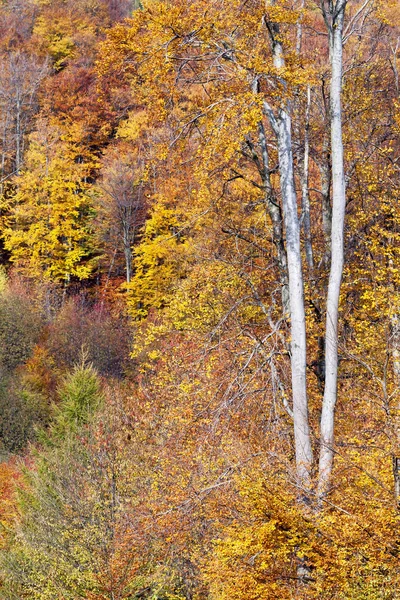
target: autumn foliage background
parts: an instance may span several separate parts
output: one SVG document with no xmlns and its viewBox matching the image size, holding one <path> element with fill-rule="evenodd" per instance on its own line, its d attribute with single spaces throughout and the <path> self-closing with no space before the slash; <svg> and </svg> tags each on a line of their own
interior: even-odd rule
<svg viewBox="0 0 400 600">
<path fill-rule="evenodd" d="M 318 498 L 316 466 L 308 489 L 302 489 L 295 463 L 290 362 L 291 345 L 277 139 L 265 112 L 265 99 L 276 112 L 283 104 L 291 107 L 293 160 L 301 230 L 307 334 L 307 387 L 312 447 L 317 455 L 324 376 L 324 327 L 330 259 L 331 171 L 329 116 L 329 46 L 319 3 L 281 0 L 1 0 L 0 9 L 0 598 L 38 600 L 254 600 L 283 599 L 388 600 L 400 597 L 399 492 L 395 481 L 400 471 L 400 387 L 399 3 L 395 0 L 348 1 L 344 33 L 343 124 L 346 183 L 345 268 L 340 300 L 338 393 L 333 471 L 328 493 Z M 284 50 L 285 66 L 277 70 L 271 45 L 271 27 Z"/>
</svg>

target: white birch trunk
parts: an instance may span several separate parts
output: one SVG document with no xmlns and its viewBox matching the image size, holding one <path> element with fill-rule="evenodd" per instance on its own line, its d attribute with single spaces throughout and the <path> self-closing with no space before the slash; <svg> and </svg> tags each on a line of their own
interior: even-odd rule
<svg viewBox="0 0 400 600">
<path fill-rule="evenodd" d="M 311 471 L 313 459 L 309 426 L 308 405 L 306 382 L 306 336 L 303 279 L 300 240 L 300 227 L 294 177 L 290 110 L 288 103 L 284 102 L 280 107 L 278 117 L 274 116 L 271 107 L 265 102 L 265 109 L 278 140 L 278 148 L 281 192 L 286 234 L 286 245 L 289 291 L 289 295 L 291 330 L 291 359 L 292 393 L 295 449 L 297 475 L 299 484 L 304 491 L 305 498 L 311 484 Z M 273 34 L 278 32 L 269 27 L 273 48 L 274 66 L 279 69 L 284 68 L 284 60 L 282 47 Z"/>
<path fill-rule="evenodd" d="M 331 145 L 332 167 L 332 219 L 331 242 L 331 265 L 327 300 L 325 350 L 325 361 L 326 375 L 321 420 L 321 430 L 318 490 L 318 496 L 320 501 L 328 490 L 333 466 L 334 446 L 334 423 L 337 394 L 338 362 L 338 322 L 339 300 L 343 269 L 344 257 L 344 241 L 345 193 L 344 158 L 343 151 L 341 94 L 342 88 L 342 34 L 346 0 L 337 0 L 330 13 L 329 30 L 330 46 L 331 72 Z M 328 16 L 324 14 L 326 22 Z"/>
<path fill-rule="evenodd" d="M 281 109 L 279 117 L 279 136 L 278 141 L 281 190 L 283 201 L 284 217 L 286 233 L 286 245 L 289 281 L 289 294 L 291 329 L 291 358 L 292 390 L 296 463 L 299 482 L 308 489 L 310 484 L 312 461 L 312 453 L 309 428 L 308 405 L 306 383 L 306 335 L 303 281 L 300 242 L 300 232 L 293 172 L 293 162 L 291 140 L 291 120 L 289 115 L 285 110 Z"/>
</svg>

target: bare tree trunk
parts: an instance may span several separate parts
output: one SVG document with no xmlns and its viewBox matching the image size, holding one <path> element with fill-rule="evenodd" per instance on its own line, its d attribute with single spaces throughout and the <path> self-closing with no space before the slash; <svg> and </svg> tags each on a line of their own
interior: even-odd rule
<svg viewBox="0 0 400 600">
<path fill-rule="evenodd" d="M 395 382 L 399 394 L 400 387 L 400 320 L 399 316 L 396 312 L 391 318 L 391 339 L 390 343 L 393 363 L 393 369 Z M 398 504 L 400 504 L 400 458 L 398 454 L 400 445 L 400 406 L 398 405 L 395 410 L 395 419 L 394 426 L 395 430 L 394 441 L 393 465 L 394 487 L 394 495 Z"/>
<path fill-rule="evenodd" d="M 0 66 L 0 112 L 6 111 L 3 133 L 3 154 L 1 167 L 2 171 L 2 180 L 12 172 L 18 173 L 23 161 L 25 135 L 32 125 L 32 117 L 36 110 L 36 94 L 41 81 L 47 72 L 47 63 L 40 64 L 30 56 L 20 51 L 12 51 L 2 58 Z M 8 150 L 4 156 L 4 148 Z"/>
<path fill-rule="evenodd" d="M 309 193 L 309 156 L 310 152 L 309 141 L 309 120 L 311 101 L 311 89 L 309 84 L 307 87 L 307 100 L 305 118 L 304 136 L 302 170 L 300 170 L 300 175 L 302 194 L 302 221 L 304 232 L 304 240 L 307 266 L 312 276 L 314 269 L 314 262 L 312 244 Z M 300 55 L 302 44 L 303 31 L 301 18 L 297 24 L 296 43 L 296 53 Z M 297 127 L 297 137 L 300 144 L 300 127 Z M 305 0 L 301 0 L 300 5 L 300 10 L 304 9 Z M 296 95 L 297 101 L 299 98 L 299 90 L 297 90 Z"/>
<path fill-rule="evenodd" d="M 283 219 L 281 207 L 278 200 L 275 195 L 271 180 L 269 164 L 269 157 L 265 131 L 263 124 L 259 123 L 259 135 L 263 164 L 263 182 L 266 192 L 266 200 L 268 212 L 272 222 L 273 240 L 276 250 L 278 269 L 281 288 L 282 314 L 286 318 L 290 313 L 287 260 L 284 242 L 283 223 Z"/>
<path fill-rule="evenodd" d="M 21 164 L 21 141 L 22 143 L 21 134 L 21 104 L 19 96 L 19 90 L 17 90 L 16 109 L 16 116 L 15 137 L 16 141 L 15 162 L 15 170 L 18 174 Z"/>
<path fill-rule="evenodd" d="M 300 482 L 308 489 L 311 479 L 312 455 L 309 426 L 307 392 L 306 385 L 306 337 L 303 282 L 300 243 L 300 229 L 298 217 L 293 171 L 293 162 L 291 142 L 291 120 L 289 114 L 281 108 L 278 122 L 279 134 L 278 142 L 281 185 L 281 190 L 283 201 L 286 235 L 286 244 L 289 280 L 290 313 L 291 325 L 291 358 L 294 428 L 297 470 Z"/>
<path fill-rule="evenodd" d="M 341 94 L 342 86 L 342 37 L 344 17 L 347 0 L 337 0 L 333 6 L 330 2 L 328 14 L 323 0 L 322 9 L 329 32 L 331 68 L 331 144 L 332 166 L 332 218 L 331 241 L 331 265 L 327 301 L 325 347 L 325 384 L 321 418 L 321 443 L 319 465 L 318 498 L 321 500 L 328 490 L 333 465 L 334 427 L 335 408 L 337 397 L 338 355 L 338 322 L 339 300 L 343 270 L 344 256 L 344 224 L 346 199 L 345 194 L 344 158 L 343 151 Z"/>
<path fill-rule="evenodd" d="M 400 501 L 400 458 L 397 456 L 393 456 L 393 465 L 394 487 L 394 495 L 396 500 L 399 505 Z"/>
<path fill-rule="evenodd" d="M 6 171 L 7 149 L 8 151 L 7 145 L 8 141 L 7 136 L 9 124 L 9 111 L 7 106 L 6 114 L 3 116 L 4 122 L 3 121 L 2 136 L 1 155 L 0 174 L 0 196 L 2 196 L 4 192 L 4 184 L 6 176 Z M 2 107 L 0 103 L 0 112 Z"/>
<path fill-rule="evenodd" d="M 325 241 L 325 250 L 323 258 L 323 263 L 326 268 L 329 268 L 331 253 L 331 241 L 332 219 L 332 210 L 330 197 L 331 185 L 331 159 L 328 135 L 324 136 L 322 151 L 322 161 L 319 167 L 321 178 L 322 210 L 322 222 Z"/>
<path fill-rule="evenodd" d="M 398 388 L 400 388 L 400 316 L 396 313 L 391 319 L 391 341 L 393 364 L 393 369 L 396 383 Z"/>
<path fill-rule="evenodd" d="M 305 498 L 311 483 L 311 472 L 313 459 L 309 426 L 307 390 L 306 385 L 306 335 L 303 279 L 300 240 L 300 227 L 294 177 L 290 107 L 288 102 L 282 102 L 277 118 L 266 101 L 263 106 L 278 140 L 278 149 L 280 176 L 280 183 L 286 235 L 286 246 L 288 273 L 291 331 L 291 373 L 296 466 L 299 485 L 303 488 Z M 277 26 L 266 23 L 272 42 L 274 65 L 279 70 L 285 66 L 282 46 L 278 39 L 279 31 Z"/>
<path fill-rule="evenodd" d="M 129 232 L 124 232 L 124 248 L 125 262 L 126 278 L 126 282 L 129 284 L 131 280 L 132 272 L 132 251 L 129 236 Z"/>
<path fill-rule="evenodd" d="M 304 138 L 303 170 L 301 176 L 302 198 L 302 214 L 304 233 L 304 241 L 307 264 L 310 272 L 312 274 L 314 270 L 314 263 L 312 243 L 310 210 L 309 187 L 309 117 L 311 101 L 311 90 L 309 85 L 307 88 L 307 101 L 305 125 Z"/>
</svg>

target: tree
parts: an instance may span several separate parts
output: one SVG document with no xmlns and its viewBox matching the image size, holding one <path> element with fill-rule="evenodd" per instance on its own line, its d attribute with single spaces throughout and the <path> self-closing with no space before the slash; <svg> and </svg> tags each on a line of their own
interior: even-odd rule
<svg viewBox="0 0 400 600">
<path fill-rule="evenodd" d="M 330 600 L 389 600 L 398 588 L 399 400 L 399 252 L 398 135 L 399 129 L 397 31 L 388 22 L 396 10 L 387 3 L 337 2 L 319 5 L 253 0 L 146 0 L 127 21 L 117 23 L 99 45 L 99 24 L 110 15 L 104 4 L 84 0 L 75 6 L 70 0 L 39 5 L 39 53 L 51 52 L 58 71 L 41 89 L 42 115 L 61 132 L 35 155 L 49 157 L 41 171 L 33 160 L 8 187 L 13 231 L 26 231 L 13 202 L 23 188 L 23 207 L 29 206 L 28 177 L 35 183 L 35 196 L 46 190 L 47 207 L 64 195 L 65 180 L 76 183 L 66 202 L 66 232 L 99 226 L 96 244 L 89 236 L 76 244 L 89 250 L 83 263 L 99 251 L 96 278 L 75 285 L 80 297 L 65 301 L 73 286 L 64 291 L 60 313 L 53 303 L 47 311 L 50 322 L 31 358 L 18 359 L 18 383 L 4 392 L 27 390 L 54 397 L 54 379 L 74 364 L 77 351 L 84 347 L 103 377 L 121 377 L 100 401 L 94 372 L 68 374 L 40 447 L 30 448 L 11 552 L 2 559 L 6 597 L 113 599 L 131 598 L 189 600 L 287 598 Z M 98 289 L 105 274 L 114 309 L 124 261 L 129 282 L 117 297 L 130 317 L 133 342 L 130 373 L 121 357 L 126 344 Z M 72 203 L 82 195 L 98 211 L 96 222 Z M 38 278 L 55 259 L 50 241 L 42 234 L 48 255 L 36 274 Z M 53 194 L 47 193 L 53 158 L 60 162 Z M 16 262 L 27 275 L 34 267 L 21 252 Z M 108 3 L 116 16 L 125 9 L 122 3 Z M 147 214 L 138 220 L 144 196 Z M 34 205 L 42 222 L 49 218 Z"/>
<path fill-rule="evenodd" d="M 292 126 L 290 113 L 291 109 L 289 101 L 282 99 L 277 118 L 267 101 L 264 102 L 265 110 L 278 141 L 278 149 L 282 202 L 285 221 L 287 263 L 288 272 L 291 343 L 290 350 L 291 362 L 293 415 L 296 456 L 296 466 L 299 479 L 299 484 L 305 491 L 310 488 L 313 458 L 309 426 L 307 387 L 307 357 L 303 275 L 300 240 L 300 228 L 294 176 L 293 161 Z M 269 16 L 265 16 L 265 23 L 271 39 L 274 66 L 278 71 L 285 69 L 285 62 L 282 44 L 279 38 L 280 33 L 278 24 L 267 21 Z"/>
<path fill-rule="evenodd" d="M 73 297 L 64 302 L 62 307 L 53 318 L 47 330 L 42 349 L 57 366 L 61 373 L 72 369 L 76 362 L 77 356 L 77 349 L 82 349 L 99 374 L 103 377 L 121 379 L 127 370 L 131 339 L 131 329 L 123 315 L 115 315 L 111 309 L 103 302 L 93 305 L 80 297 Z"/>
<path fill-rule="evenodd" d="M 334 424 L 337 389 L 338 367 L 338 320 L 339 302 L 344 260 L 344 224 L 346 203 L 345 184 L 344 159 L 342 132 L 342 105 L 341 101 L 342 85 L 342 52 L 344 19 L 347 0 L 340 0 L 328 6 L 324 1 L 321 6 L 324 18 L 329 34 L 329 42 L 331 66 L 331 92 L 330 97 L 331 119 L 332 190 L 331 254 L 331 262 L 329 283 L 327 299 L 325 345 L 325 366 L 326 374 L 321 419 L 321 447 L 319 465 L 319 473 L 318 492 L 319 496 L 324 494 L 331 476 L 334 451 Z"/>
<path fill-rule="evenodd" d="M 35 57 L 20 50 L 1 55 L 0 98 L 1 155 L 0 179 L 1 189 L 2 191 L 5 179 L 13 173 L 18 173 L 23 160 L 26 137 L 30 130 L 33 116 L 38 109 L 37 94 L 39 85 L 47 73 L 47 64 L 45 60 L 41 61 Z"/>
<path fill-rule="evenodd" d="M 94 600 L 127 599 L 141 589 L 146 573 L 146 540 L 142 529 L 136 528 L 138 507 L 135 497 L 137 493 L 136 481 L 140 473 L 140 465 L 143 455 L 140 449 L 140 442 L 127 421 L 121 398 L 114 391 L 112 397 L 108 395 L 109 409 L 104 413 L 104 394 L 95 372 L 90 366 L 81 364 L 67 377 L 60 389 L 60 402 L 57 408 L 54 422 L 47 433 L 45 446 L 34 454 L 35 467 L 25 471 L 16 507 L 18 513 L 14 529 L 14 539 L 11 549 L 1 557 L 1 571 L 5 581 L 2 590 L 3 597 L 9 599 L 24 596 L 32 598 L 90 598 Z M 134 463 L 137 470 L 131 471 Z"/>
<path fill-rule="evenodd" d="M 44 123 L 41 131 L 32 135 L 24 169 L 15 180 L 15 189 L 5 202 L 7 208 L 6 225 L 2 233 L 5 247 L 10 253 L 10 258 L 17 268 L 33 277 L 43 277 L 51 281 L 61 281 L 68 282 L 73 275 L 82 280 L 89 276 L 93 268 L 93 234 L 91 228 L 93 213 L 91 202 L 87 193 L 89 186 L 87 180 L 94 166 L 93 157 L 86 154 L 84 149 L 68 139 L 68 135 L 62 132 L 59 126 Z"/>
<path fill-rule="evenodd" d="M 128 306 L 133 317 L 139 319 L 147 316 L 151 308 L 159 308 L 168 305 L 173 296 L 174 282 L 184 277 L 185 262 L 184 258 L 188 257 L 191 251 L 190 242 L 184 235 L 174 210 L 165 205 L 160 201 L 151 212 L 145 224 L 142 242 L 136 247 L 134 263 L 135 276 L 128 288 L 129 290 Z"/>
<path fill-rule="evenodd" d="M 135 243 L 138 232 L 143 220 L 144 196 L 144 166 L 140 156 L 136 157 L 133 151 L 126 153 L 120 145 L 109 149 L 104 160 L 99 185 L 99 216 L 102 222 L 102 229 L 106 231 L 107 237 L 111 238 L 115 250 L 122 248 L 125 259 L 126 283 L 130 283 L 132 275 L 132 249 Z"/>
</svg>

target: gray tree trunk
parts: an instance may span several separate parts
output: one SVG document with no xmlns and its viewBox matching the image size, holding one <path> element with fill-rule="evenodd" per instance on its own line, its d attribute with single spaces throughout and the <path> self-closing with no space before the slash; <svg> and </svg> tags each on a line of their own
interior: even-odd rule
<svg viewBox="0 0 400 600">
<path fill-rule="evenodd" d="M 284 241 L 283 222 L 282 211 L 278 199 L 275 195 L 271 181 L 268 150 L 265 131 L 262 122 L 259 125 L 259 137 L 262 154 L 263 166 L 264 173 L 263 176 L 263 182 L 266 192 L 266 202 L 268 211 L 272 224 L 273 240 L 276 250 L 277 263 L 281 288 L 282 312 L 284 317 L 288 316 L 290 312 L 287 259 Z"/>
<path fill-rule="evenodd" d="M 279 134 L 278 139 L 281 190 L 283 202 L 284 217 L 286 233 L 286 245 L 289 281 L 290 314 L 291 328 L 291 355 L 292 389 L 296 462 L 297 471 L 300 483 L 308 488 L 310 484 L 312 461 L 312 453 L 309 426 L 306 381 L 306 336 L 303 279 L 300 243 L 300 232 L 293 172 L 293 161 L 291 141 L 291 119 L 287 111 L 281 108 L 278 121 Z"/>
<path fill-rule="evenodd" d="M 324 135 L 321 162 L 319 166 L 321 177 L 322 210 L 322 219 L 325 242 L 325 249 L 323 259 L 323 263 L 326 269 L 330 266 L 331 246 L 332 214 L 332 210 L 330 196 L 332 179 L 331 166 L 330 145 L 328 135 Z"/>
<path fill-rule="evenodd" d="M 303 167 L 301 176 L 302 198 L 302 214 L 304 234 L 304 241 L 307 264 L 311 274 L 313 274 L 314 268 L 314 263 L 312 242 L 310 208 L 309 187 L 309 155 L 310 151 L 309 138 L 309 117 L 311 101 L 311 90 L 309 85 L 307 88 L 307 100 L 306 115 L 304 137 L 304 144 Z"/>
<path fill-rule="evenodd" d="M 345 190 L 344 158 L 343 151 L 341 94 L 342 88 L 342 40 L 344 16 L 347 0 L 337 0 L 334 5 L 329 2 L 329 12 L 327 12 L 323 1 L 322 9 L 329 33 L 331 70 L 331 96 L 330 100 L 332 175 L 332 218 L 331 241 L 331 263 L 327 301 L 325 347 L 325 366 L 326 372 L 324 393 L 321 418 L 321 429 L 318 490 L 318 498 L 321 500 L 328 490 L 332 472 L 334 451 L 334 423 L 337 394 L 338 360 L 338 323 L 339 301 L 344 259 L 344 224 L 346 199 Z"/>
<path fill-rule="evenodd" d="M 129 230 L 127 231 L 124 230 L 123 236 L 124 250 L 125 261 L 126 281 L 129 285 L 132 275 L 132 255 L 131 238 Z"/>
<path fill-rule="evenodd" d="M 399 393 L 400 387 L 400 317 L 396 312 L 391 318 L 391 349 L 393 364 L 394 379 L 397 387 L 397 393 Z M 394 428 L 395 429 L 394 438 L 393 468 L 394 486 L 394 495 L 398 505 L 400 502 L 400 458 L 398 454 L 400 445 L 400 407 L 398 404 L 395 409 Z"/>
<path fill-rule="evenodd" d="M 309 426 L 308 405 L 306 382 L 306 336 L 303 281 L 300 239 L 300 227 L 294 177 L 290 107 L 288 101 L 283 101 L 276 118 L 268 102 L 264 103 L 265 111 L 270 120 L 271 125 L 277 137 L 282 201 L 286 234 L 286 252 L 287 256 L 291 333 L 291 374 L 296 467 L 299 486 L 303 488 L 305 497 L 311 485 L 311 473 L 313 458 Z M 278 69 L 282 69 L 285 65 L 282 46 L 278 39 L 279 31 L 276 25 L 266 23 L 272 43 L 274 66 Z"/>
</svg>

